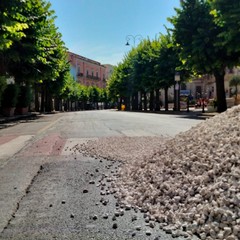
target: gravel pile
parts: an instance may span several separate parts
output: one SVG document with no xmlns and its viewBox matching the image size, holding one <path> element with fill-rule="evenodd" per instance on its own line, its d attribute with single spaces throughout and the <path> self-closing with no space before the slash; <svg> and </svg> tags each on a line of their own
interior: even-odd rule
<svg viewBox="0 0 240 240">
<path fill-rule="evenodd" d="M 168 138 L 164 137 L 129 137 L 126 136 L 122 137 L 108 137 L 102 138 L 95 140 L 90 140 L 85 143 L 75 146 L 74 151 L 79 151 L 93 157 L 101 157 L 106 159 L 119 161 L 126 162 L 130 162 L 134 160 L 140 161 L 140 159 L 148 158 L 155 153 L 156 149 L 158 149 L 165 143 Z"/>
<path fill-rule="evenodd" d="M 201 123 L 184 133 L 178 135 L 172 139 L 152 138 L 148 137 L 134 138 L 107 138 L 86 144 L 83 149 L 92 155 L 118 160 L 124 160 L 125 162 L 119 172 L 119 177 L 115 183 L 117 195 L 122 202 L 139 208 L 148 213 L 150 218 L 159 222 L 162 228 L 174 236 L 189 236 L 193 234 L 202 239 L 214 240 L 218 239 L 235 240 L 240 239 L 240 120 L 240 106 L 231 108 L 227 111 Z"/>
</svg>

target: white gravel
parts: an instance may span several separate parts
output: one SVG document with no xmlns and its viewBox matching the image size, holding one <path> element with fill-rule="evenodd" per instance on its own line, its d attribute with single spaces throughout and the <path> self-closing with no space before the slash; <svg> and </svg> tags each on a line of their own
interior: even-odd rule
<svg viewBox="0 0 240 240">
<path fill-rule="evenodd" d="M 225 112 L 203 122 L 172 139 L 168 139 L 156 137 L 119 137 L 103 138 L 90 142 L 80 147 L 90 155 L 116 160 L 120 160 L 124 162 L 119 172 L 119 177 L 116 182 L 117 195 L 123 202 L 146 210 L 151 218 L 159 222 L 163 229 L 175 236 L 190 236 L 195 233 L 200 239 L 213 240 L 217 239 L 236 240 L 240 238 L 240 119 L 240 106 L 236 106 Z"/>
</svg>

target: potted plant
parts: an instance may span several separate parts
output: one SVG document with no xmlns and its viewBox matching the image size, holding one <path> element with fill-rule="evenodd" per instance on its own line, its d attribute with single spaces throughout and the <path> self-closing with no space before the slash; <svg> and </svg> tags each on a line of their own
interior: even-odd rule
<svg viewBox="0 0 240 240">
<path fill-rule="evenodd" d="M 20 86 L 20 89 L 17 102 L 16 109 L 16 114 L 20 114 L 21 115 L 26 114 L 28 113 L 28 109 L 31 102 L 32 96 L 31 90 L 29 86 Z"/>
<path fill-rule="evenodd" d="M 1 105 L 2 107 L 3 115 L 6 116 L 13 116 L 14 114 L 15 109 L 17 102 L 18 95 L 19 89 L 17 85 L 15 84 L 8 84 L 3 92 L 2 97 Z"/>
<path fill-rule="evenodd" d="M 232 87 L 236 88 L 234 89 L 235 97 L 235 105 L 238 105 L 240 103 L 238 95 L 238 85 L 240 85 L 240 77 L 238 74 L 237 76 L 233 76 L 229 83 L 230 88 L 231 87 Z"/>
<path fill-rule="evenodd" d="M 216 112 L 217 110 L 217 100 L 215 99 L 209 99 L 208 105 L 207 106 L 208 112 Z"/>
</svg>

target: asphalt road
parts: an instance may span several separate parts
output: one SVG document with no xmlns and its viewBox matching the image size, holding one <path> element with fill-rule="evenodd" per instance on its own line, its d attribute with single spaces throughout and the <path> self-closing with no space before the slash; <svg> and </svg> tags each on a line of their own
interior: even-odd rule
<svg viewBox="0 0 240 240">
<path fill-rule="evenodd" d="M 116 174 L 120 163 L 87 157 L 73 151 L 73 145 L 83 142 L 90 138 L 99 138 L 109 136 L 165 136 L 172 137 L 179 132 L 188 130 L 200 121 L 181 115 L 165 115 L 109 111 L 94 111 L 63 113 L 48 115 L 42 115 L 39 119 L 31 121 L 24 121 L 11 127 L 0 130 L 0 239 L 81 239 L 85 240 L 92 239 L 100 240 L 109 239 L 174 239 L 159 228 L 158 224 L 147 220 L 142 212 L 119 205 L 113 194 L 109 190 L 112 183 L 112 177 Z"/>
</svg>

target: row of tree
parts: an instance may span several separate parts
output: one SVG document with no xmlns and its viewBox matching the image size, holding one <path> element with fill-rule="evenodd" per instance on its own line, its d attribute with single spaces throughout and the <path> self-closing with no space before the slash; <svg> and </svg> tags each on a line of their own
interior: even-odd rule
<svg viewBox="0 0 240 240">
<path fill-rule="evenodd" d="M 107 92 L 107 90 L 103 88 L 99 88 L 95 86 L 85 86 L 78 83 L 74 81 L 69 81 L 66 85 L 66 87 L 62 93 L 59 97 L 60 98 L 55 98 L 56 102 L 55 103 L 55 108 L 56 110 L 60 110 L 64 109 L 65 111 L 72 110 L 79 110 L 100 109 L 105 109 L 109 107 L 109 100 Z M 62 105 L 64 105 L 64 108 L 62 108 Z M 99 103 L 101 103 L 100 107 Z M 61 100 L 64 99 L 64 101 Z"/>
<path fill-rule="evenodd" d="M 173 41 L 172 37 L 169 32 L 167 35 L 161 35 L 159 38 L 152 41 L 148 39 L 142 40 L 136 48 L 132 48 L 125 57 L 122 63 L 121 63 L 115 68 L 111 77 L 108 83 L 108 88 L 109 94 L 112 99 L 123 101 L 127 109 L 133 108 L 133 110 L 142 109 L 147 110 L 148 107 L 152 110 L 160 110 L 159 92 L 160 88 L 165 90 L 165 109 L 168 110 L 168 90 L 174 83 L 174 77 L 177 68 L 181 73 L 181 79 L 187 78 L 187 73 L 184 69 L 180 69 L 181 63 L 179 59 L 177 50 L 172 43 Z M 147 93 L 151 94 L 150 95 L 149 107 L 147 104 Z M 144 99 L 142 103 L 137 100 Z M 139 98 L 139 92 L 141 92 L 141 97 Z"/>
<path fill-rule="evenodd" d="M 123 99 L 128 108 L 137 109 L 139 105 L 138 100 L 143 98 L 136 95 L 141 91 L 144 101 L 144 109 L 146 109 L 146 93 L 150 93 L 150 109 L 159 109 L 159 89 L 165 89 L 165 102 L 168 103 L 167 95 L 168 88 L 174 85 L 174 74 L 179 71 L 181 78 L 181 82 L 185 81 L 192 75 L 198 75 L 209 74 L 214 75 L 216 80 L 218 112 L 223 112 L 227 109 L 224 83 L 225 69 L 239 65 L 240 47 L 239 39 L 240 35 L 240 8 L 239 1 L 233 0 L 229 0 L 227 4 L 225 0 L 182 0 L 180 8 L 176 8 L 176 15 L 168 19 L 173 25 L 173 29 L 167 29 L 167 34 L 153 40 L 146 39 L 142 41 L 136 48 L 132 48 L 122 61 L 115 69 L 113 74 L 108 84 L 110 95 L 113 99 Z M 155 95 L 155 101 L 152 100 Z M 167 110 L 167 103 L 165 109 Z"/>
<path fill-rule="evenodd" d="M 67 50 L 62 40 L 62 37 L 55 25 L 55 16 L 50 3 L 44 0 L 29 0 L 25 1 L 17 0 L 10 0 L 6 1 L 0 1 L 0 21 L 1 25 L 0 32 L 0 100 L 5 103 L 8 103 L 2 99 L 5 91 L 7 86 L 6 79 L 13 78 L 16 85 L 21 86 L 28 86 L 34 90 L 35 96 L 35 111 L 51 111 L 53 106 L 52 102 L 52 98 L 70 100 L 75 94 L 75 100 L 79 93 L 79 89 L 84 87 L 77 87 L 74 80 L 69 73 L 70 67 L 67 58 Z M 83 99 L 85 94 L 80 94 Z"/>
</svg>

